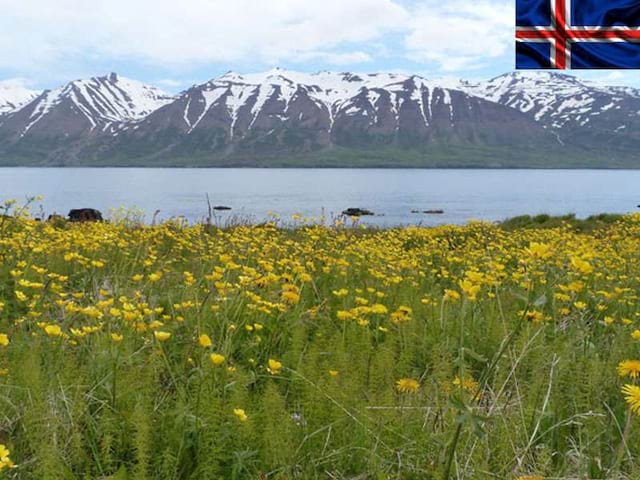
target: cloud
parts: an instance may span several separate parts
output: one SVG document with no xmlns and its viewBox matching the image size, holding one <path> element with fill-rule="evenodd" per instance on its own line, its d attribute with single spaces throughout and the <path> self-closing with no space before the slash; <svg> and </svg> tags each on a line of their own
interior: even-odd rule
<svg viewBox="0 0 640 480">
<path fill-rule="evenodd" d="M 460 0 L 452 0 L 438 3 L 428 0 L 421 6 L 416 8 L 409 23 L 410 33 L 404 38 L 408 56 L 416 61 L 434 62 L 442 71 L 457 71 L 483 67 L 493 59 L 503 56 L 513 46 L 514 14 L 513 1 L 497 0 L 476 0 L 472 2 Z"/>
<path fill-rule="evenodd" d="M 355 51 L 353 52 L 340 53 L 338 52 L 313 52 L 300 54 L 293 58 L 293 61 L 298 62 L 305 62 L 313 60 L 319 60 L 334 65 L 349 65 L 372 62 L 373 58 L 368 54 L 361 51 Z"/>
<path fill-rule="evenodd" d="M 0 0 L 0 68 L 28 71 L 45 71 L 50 68 L 103 59 L 141 62 L 147 65 L 175 68 L 211 63 L 246 62 L 274 64 L 293 59 L 316 58 L 328 63 L 368 62 L 369 56 L 356 46 L 379 38 L 387 32 L 401 30 L 406 24 L 408 13 L 405 8 L 392 0 L 325 0 L 321 2 L 305 0 L 181 0 L 115 0 L 92 2 L 84 0 Z"/>
</svg>

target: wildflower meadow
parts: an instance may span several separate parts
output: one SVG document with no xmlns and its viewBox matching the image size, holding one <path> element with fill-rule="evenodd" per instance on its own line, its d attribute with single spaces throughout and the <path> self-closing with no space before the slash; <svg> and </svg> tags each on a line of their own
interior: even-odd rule
<svg viewBox="0 0 640 480">
<path fill-rule="evenodd" d="M 640 215 L 631 215 L 584 230 L 565 222 L 548 228 L 513 227 L 478 222 L 460 226 L 372 229 L 338 222 L 320 226 L 300 219 L 285 229 L 273 223 L 220 227 L 171 221 L 150 226 L 123 218 L 107 222 L 36 221 L 22 208 L 8 202 L 0 222 L 0 478 L 29 479 L 552 479 L 640 479 Z"/>
</svg>

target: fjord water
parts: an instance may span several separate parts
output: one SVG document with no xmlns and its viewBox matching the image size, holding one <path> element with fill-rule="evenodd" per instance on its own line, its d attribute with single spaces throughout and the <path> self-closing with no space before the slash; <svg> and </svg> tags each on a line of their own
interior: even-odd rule
<svg viewBox="0 0 640 480">
<path fill-rule="evenodd" d="M 307 217 L 324 215 L 329 220 L 348 207 L 366 208 L 376 213 L 374 217 L 362 217 L 362 223 L 384 226 L 455 223 L 462 224 L 472 219 L 495 221 L 522 214 L 561 214 L 574 213 L 580 217 L 598 213 L 624 213 L 637 211 L 640 203 L 640 171 L 606 170 L 557 170 L 407 169 L 259 169 L 99 168 L 0 168 L 0 199 L 16 198 L 23 201 L 27 196 L 43 195 L 43 212 L 66 214 L 70 208 L 96 207 L 108 216 L 111 208 L 134 207 L 144 210 L 148 222 L 159 209 L 158 219 L 182 216 L 191 221 L 200 221 L 207 217 L 207 193 L 212 204 L 233 207 L 229 212 L 216 212 L 216 221 L 223 224 L 232 217 L 260 221 L 268 219 L 271 211 L 279 214 L 283 221 L 290 221 L 292 215 L 297 213 Z M 443 215 L 417 214 L 411 210 L 444 209 Z"/>
</svg>

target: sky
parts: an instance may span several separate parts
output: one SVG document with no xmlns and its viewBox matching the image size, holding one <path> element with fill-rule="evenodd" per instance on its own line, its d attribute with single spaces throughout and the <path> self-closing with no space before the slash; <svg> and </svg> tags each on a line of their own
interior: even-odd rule
<svg viewBox="0 0 640 480">
<path fill-rule="evenodd" d="M 514 69 L 514 0 L 96 0 L 0 0 L 0 79 L 36 89 L 52 88 L 71 80 L 114 72 L 175 92 L 216 77 L 230 70 L 242 73 L 253 73 L 277 67 L 302 71 L 396 72 L 417 74 L 434 79 L 444 78 L 487 79 Z M 573 75 L 612 84 L 640 86 L 640 76 L 637 71 L 611 71 L 589 72 L 572 71 Z"/>
</svg>

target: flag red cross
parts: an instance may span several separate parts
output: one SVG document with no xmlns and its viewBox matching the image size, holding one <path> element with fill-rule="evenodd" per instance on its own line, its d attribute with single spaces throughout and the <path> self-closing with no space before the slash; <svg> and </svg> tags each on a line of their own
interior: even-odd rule
<svg viewBox="0 0 640 480">
<path fill-rule="evenodd" d="M 516 27 L 516 42 L 551 42 L 551 68 L 558 69 L 564 69 L 571 68 L 571 45 L 576 42 L 640 42 L 640 28 L 622 26 L 604 27 L 594 26 L 571 26 L 571 0 L 550 0 L 551 4 L 552 21 L 550 26 Z"/>
</svg>

